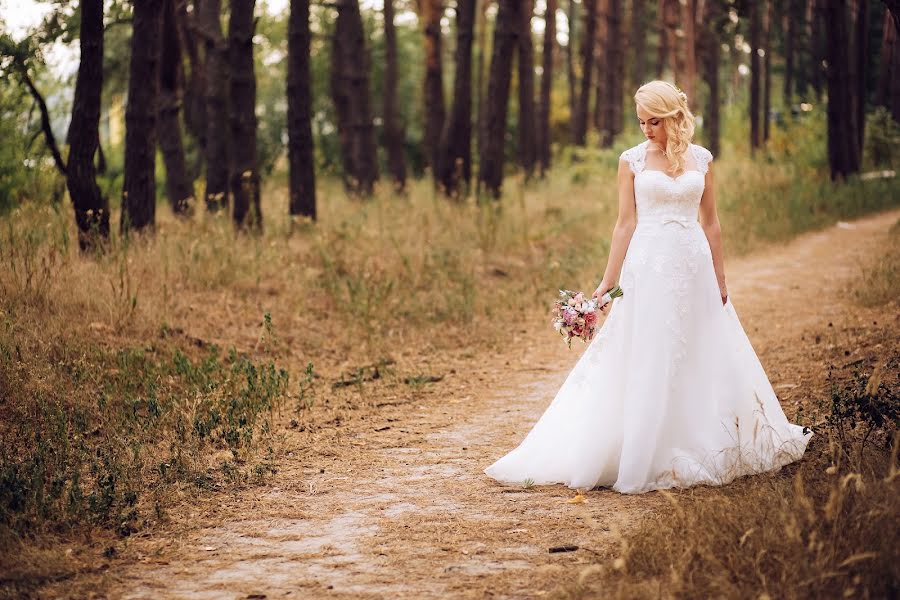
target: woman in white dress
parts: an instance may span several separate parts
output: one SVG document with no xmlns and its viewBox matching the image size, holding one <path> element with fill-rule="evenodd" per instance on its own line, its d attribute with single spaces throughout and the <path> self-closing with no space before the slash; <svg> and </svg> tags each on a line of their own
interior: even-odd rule
<svg viewBox="0 0 900 600">
<path fill-rule="evenodd" d="M 607 487 L 626 493 L 703 484 L 721 485 L 741 476 L 778 468 L 801 457 L 812 433 L 789 423 L 729 300 L 725 280 L 720 224 L 716 213 L 710 151 L 691 143 L 695 122 L 682 91 L 668 82 L 654 81 L 642 86 L 635 94 L 637 116 L 647 140 L 621 154 L 618 170 L 618 217 L 613 233 L 606 272 L 593 296 L 598 297 L 618 283 L 625 294 L 602 309 L 609 316 L 548 407 L 519 446 L 484 470 L 491 477 L 503 483 L 563 484 L 576 489 Z"/>
</svg>

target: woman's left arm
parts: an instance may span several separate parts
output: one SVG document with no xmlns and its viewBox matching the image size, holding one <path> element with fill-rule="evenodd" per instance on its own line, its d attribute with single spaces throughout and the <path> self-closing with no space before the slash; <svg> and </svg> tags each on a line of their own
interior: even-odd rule
<svg viewBox="0 0 900 600">
<path fill-rule="evenodd" d="M 721 300 L 724 305 L 728 298 L 724 267 L 724 256 L 720 224 L 716 209 L 713 179 L 712 164 L 709 164 L 705 177 L 705 186 L 700 205 L 700 222 L 709 243 L 716 277 L 720 291 Z"/>
</svg>

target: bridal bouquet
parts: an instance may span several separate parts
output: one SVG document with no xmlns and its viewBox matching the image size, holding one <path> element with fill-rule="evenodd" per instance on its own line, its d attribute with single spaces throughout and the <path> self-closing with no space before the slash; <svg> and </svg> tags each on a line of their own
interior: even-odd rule
<svg viewBox="0 0 900 600">
<path fill-rule="evenodd" d="M 598 309 L 614 299 L 624 294 L 619 286 L 615 286 L 600 298 L 600 305 L 592 299 L 587 299 L 582 292 L 575 292 L 567 290 L 559 290 L 560 298 L 554 303 L 552 324 L 555 330 L 559 332 L 569 347 L 573 338 L 579 338 L 585 343 L 592 339 L 596 331 L 598 319 L 597 313 Z"/>
</svg>

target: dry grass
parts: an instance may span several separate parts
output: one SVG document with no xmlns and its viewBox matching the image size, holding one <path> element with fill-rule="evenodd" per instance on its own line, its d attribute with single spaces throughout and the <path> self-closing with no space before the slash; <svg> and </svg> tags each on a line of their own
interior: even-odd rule
<svg viewBox="0 0 900 600">
<path fill-rule="evenodd" d="M 158 520 L 172 504 L 265 476 L 281 446 L 270 428 L 275 418 L 293 418 L 304 428 L 316 413 L 341 422 L 337 408 L 352 408 L 350 397 L 329 385 L 362 366 L 389 360 L 391 382 L 413 386 L 427 373 L 421 357 L 472 361 L 504 344 L 524 323 L 542 319 L 557 287 L 589 289 L 600 280 L 615 212 L 614 173 L 617 153 L 589 151 L 558 167 L 550 179 L 525 186 L 517 177 L 508 180 L 502 204 L 452 203 L 434 194 L 430 182 L 415 182 L 405 197 L 382 190 L 369 202 L 350 201 L 335 182 L 324 181 L 320 189 L 321 222 L 313 226 L 288 220 L 285 189 L 275 185 L 265 194 L 266 231 L 259 237 L 236 235 L 226 215 L 205 215 L 183 223 L 161 208 L 155 237 L 115 238 L 104 256 L 79 256 L 69 207 L 29 204 L 12 211 L 0 224 L 0 408 L 0 474 L 4 478 L 0 544 L 9 549 L 47 533 L 68 538 L 90 530 L 125 536 Z M 803 166 L 754 164 L 740 158 L 717 165 L 718 191 L 728 250 L 736 254 L 832 221 L 893 205 L 899 196 L 895 180 L 856 182 L 833 190 Z"/>
</svg>

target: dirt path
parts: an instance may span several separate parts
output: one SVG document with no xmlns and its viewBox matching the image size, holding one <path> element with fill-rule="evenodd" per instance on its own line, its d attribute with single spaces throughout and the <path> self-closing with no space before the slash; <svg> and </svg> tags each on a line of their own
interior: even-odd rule
<svg viewBox="0 0 900 600">
<path fill-rule="evenodd" d="M 573 493 L 561 486 L 526 489 L 503 488 L 483 475 L 482 469 L 517 443 L 542 412 L 578 357 L 538 330 L 521 334 L 507 355 L 490 357 L 446 378 L 427 402 L 386 407 L 373 419 L 311 456 L 299 439 L 287 439 L 294 447 L 272 484 L 187 505 L 173 514 L 168 526 L 129 539 L 106 576 L 111 598 L 196 598 L 537 597 L 549 595 L 599 556 L 613 559 L 618 549 L 618 533 L 666 504 L 660 493 L 627 496 L 608 491 L 592 491 L 584 504 L 566 504 Z M 729 285 L 738 313 L 791 417 L 797 402 L 822 382 L 824 366 L 815 364 L 805 339 L 828 322 L 841 323 L 858 317 L 847 310 L 849 299 L 822 301 L 858 278 L 861 266 L 877 254 L 889 228 L 900 216 L 897 210 L 849 224 L 842 224 L 728 264 Z M 579 545 L 577 552 L 550 553 L 549 547 Z"/>
</svg>

